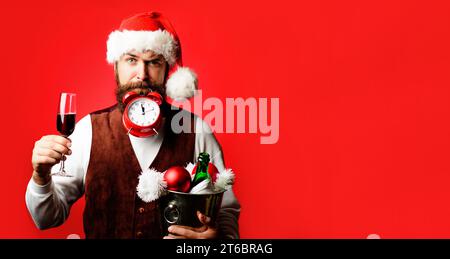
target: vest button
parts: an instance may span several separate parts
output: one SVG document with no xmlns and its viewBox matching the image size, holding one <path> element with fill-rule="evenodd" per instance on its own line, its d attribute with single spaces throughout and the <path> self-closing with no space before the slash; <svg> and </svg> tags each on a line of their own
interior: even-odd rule
<svg viewBox="0 0 450 259">
<path fill-rule="evenodd" d="M 143 212 L 144 214 L 145 209 L 142 207 L 141 206 L 138 210 L 138 212 L 142 214 Z"/>
<path fill-rule="evenodd" d="M 142 238 L 143 237 L 143 233 L 140 231 L 139 230 L 136 234 L 137 239 L 138 238 Z"/>
</svg>

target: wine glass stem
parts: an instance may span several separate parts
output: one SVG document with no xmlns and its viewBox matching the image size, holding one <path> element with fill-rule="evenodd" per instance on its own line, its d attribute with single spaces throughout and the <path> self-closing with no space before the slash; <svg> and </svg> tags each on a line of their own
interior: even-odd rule
<svg viewBox="0 0 450 259">
<path fill-rule="evenodd" d="M 60 172 L 64 172 L 64 159 L 65 161 L 64 156 L 63 154 L 61 162 Z"/>
</svg>

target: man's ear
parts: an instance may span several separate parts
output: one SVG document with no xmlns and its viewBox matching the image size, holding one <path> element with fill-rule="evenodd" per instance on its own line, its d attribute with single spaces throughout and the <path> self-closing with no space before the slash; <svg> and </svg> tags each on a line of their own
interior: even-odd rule
<svg viewBox="0 0 450 259">
<path fill-rule="evenodd" d="M 166 68 L 164 78 L 164 87 L 166 84 L 168 79 L 168 75 L 171 68 L 168 62 L 166 62 Z"/>
<path fill-rule="evenodd" d="M 118 62 L 116 61 L 113 66 L 114 68 L 114 72 L 115 78 L 117 85 L 120 85 L 119 75 L 118 74 L 118 69 L 117 71 L 118 67 Z"/>
</svg>

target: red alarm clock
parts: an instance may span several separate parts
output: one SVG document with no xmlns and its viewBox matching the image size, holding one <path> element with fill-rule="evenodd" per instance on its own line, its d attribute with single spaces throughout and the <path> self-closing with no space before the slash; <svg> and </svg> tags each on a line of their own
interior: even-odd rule
<svg viewBox="0 0 450 259">
<path fill-rule="evenodd" d="M 123 124 L 128 133 L 137 137 L 148 137 L 157 134 L 162 122 L 162 118 L 160 106 L 163 100 L 161 95 L 156 92 L 150 92 L 146 95 L 141 95 L 135 92 L 131 91 L 124 95 L 122 101 L 125 106 L 122 118 Z"/>
</svg>

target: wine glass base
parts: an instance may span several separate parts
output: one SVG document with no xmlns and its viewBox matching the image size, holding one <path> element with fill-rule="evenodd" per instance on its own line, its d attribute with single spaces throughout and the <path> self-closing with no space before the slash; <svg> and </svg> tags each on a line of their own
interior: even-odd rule
<svg viewBox="0 0 450 259">
<path fill-rule="evenodd" d="M 52 173 L 49 175 L 54 176 L 69 177 L 73 177 L 72 175 L 68 174 L 65 172 L 55 172 L 57 173 Z"/>
</svg>

